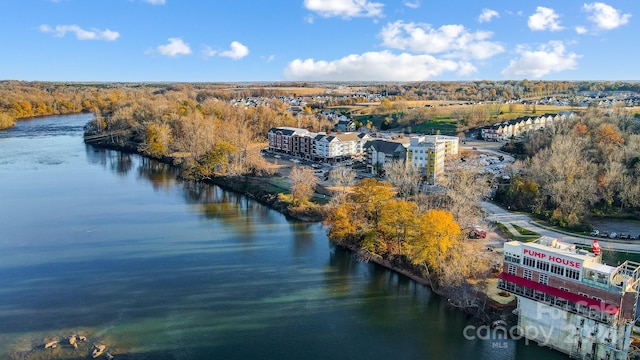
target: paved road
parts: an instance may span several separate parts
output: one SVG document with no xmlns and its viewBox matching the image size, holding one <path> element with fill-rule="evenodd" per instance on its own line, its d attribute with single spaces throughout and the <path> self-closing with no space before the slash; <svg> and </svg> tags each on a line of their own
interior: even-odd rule
<svg viewBox="0 0 640 360">
<path fill-rule="evenodd" d="M 489 202 L 482 202 L 481 204 L 484 209 L 489 215 L 487 220 L 498 221 L 507 226 L 514 234 L 518 233 L 508 224 L 515 224 L 526 229 L 533 231 L 540 234 L 556 238 L 562 242 L 586 245 L 590 246 L 595 238 L 591 237 L 575 235 L 544 227 L 536 223 L 533 219 L 526 215 L 519 213 L 511 212 Z M 640 253 L 640 240 L 617 240 L 601 238 L 597 239 L 602 248 L 607 250 L 624 251 L 635 253 Z"/>
</svg>

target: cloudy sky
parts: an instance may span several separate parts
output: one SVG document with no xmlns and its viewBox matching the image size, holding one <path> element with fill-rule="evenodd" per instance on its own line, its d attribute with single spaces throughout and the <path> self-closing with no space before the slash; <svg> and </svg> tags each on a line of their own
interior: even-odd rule
<svg viewBox="0 0 640 360">
<path fill-rule="evenodd" d="M 242 81 L 382 81 L 545 79 L 550 80 L 640 80 L 638 36 L 640 32 L 640 0 L 608 0 L 604 2 L 563 1 L 476 0 L 224 0 L 2 0 L 0 28 L 0 79 L 56 81 L 174 81 L 197 82 Z"/>
</svg>

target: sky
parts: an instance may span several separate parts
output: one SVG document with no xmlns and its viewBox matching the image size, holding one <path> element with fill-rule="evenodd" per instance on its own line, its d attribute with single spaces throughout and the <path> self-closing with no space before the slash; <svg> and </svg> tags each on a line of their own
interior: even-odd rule
<svg viewBox="0 0 640 360">
<path fill-rule="evenodd" d="M 577 1 L 571 0 L 437 0 L 1 0 L 0 5 L 0 80 L 91 82 L 253 82 L 292 81 L 374 81 L 559 80 L 640 80 L 640 0 Z"/>
</svg>

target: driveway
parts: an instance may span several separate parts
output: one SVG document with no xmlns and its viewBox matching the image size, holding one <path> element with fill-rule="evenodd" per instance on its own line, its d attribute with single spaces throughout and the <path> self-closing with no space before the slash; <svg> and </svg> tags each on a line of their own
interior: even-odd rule
<svg viewBox="0 0 640 360">
<path fill-rule="evenodd" d="M 640 240 L 627 240 L 600 238 L 576 235 L 543 226 L 527 215 L 506 210 L 494 204 L 487 202 L 480 202 L 483 209 L 489 214 L 487 219 L 491 221 L 498 221 L 505 225 L 515 234 L 518 232 L 509 224 L 515 224 L 521 227 L 538 233 L 544 236 L 549 236 L 557 239 L 562 242 L 585 245 L 590 246 L 595 238 L 597 239 L 602 248 L 607 250 L 624 251 L 635 253 L 640 253 Z M 618 223 L 619 226 L 640 226 L 640 222 L 636 225 L 634 221 L 629 224 L 625 223 Z M 614 223 L 607 222 L 608 226 L 615 226 Z"/>
</svg>

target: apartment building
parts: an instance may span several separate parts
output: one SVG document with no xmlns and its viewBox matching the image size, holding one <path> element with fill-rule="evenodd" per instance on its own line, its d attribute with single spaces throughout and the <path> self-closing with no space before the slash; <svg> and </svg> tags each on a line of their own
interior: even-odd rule
<svg viewBox="0 0 640 360">
<path fill-rule="evenodd" d="M 444 174 L 444 166 L 446 143 L 443 141 L 438 141 L 432 137 L 428 138 L 425 136 L 418 136 L 414 137 L 411 137 L 407 153 L 407 164 L 415 166 L 419 168 L 430 184 L 436 183 Z"/>
</svg>

